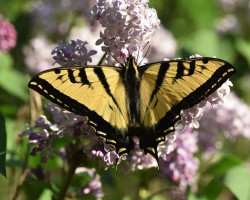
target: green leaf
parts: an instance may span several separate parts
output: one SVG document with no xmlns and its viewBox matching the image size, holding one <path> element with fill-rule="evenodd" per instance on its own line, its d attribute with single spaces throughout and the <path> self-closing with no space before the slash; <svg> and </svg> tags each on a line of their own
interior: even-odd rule
<svg viewBox="0 0 250 200">
<path fill-rule="evenodd" d="M 52 199 L 53 193 L 51 190 L 47 189 L 45 189 L 42 193 L 39 198 L 39 200 L 43 200 Z"/>
<path fill-rule="evenodd" d="M 5 70 L 10 69 L 13 64 L 13 61 L 10 55 L 11 54 L 5 53 L 1 53 L 0 56 L 1 69 L 0 67 L 1 71 L 3 69 Z"/>
<path fill-rule="evenodd" d="M 210 181 L 210 182 L 205 188 L 202 192 L 202 195 L 206 197 L 206 200 L 212 200 L 217 199 L 217 198 L 220 194 L 224 187 L 222 183 L 218 178 L 215 178 Z"/>
<path fill-rule="evenodd" d="M 185 18 L 185 14 L 189 16 L 190 19 L 192 24 L 197 29 L 203 29 L 209 27 L 207 28 L 212 29 L 214 25 L 214 22 L 220 14 L 218 8 L 217 10 L 216 4 L 212 1 L 191 1 L 188 3 L 189 5 L 187 6 L 187 2 L 184 0 L 180 0 L 182 1 L 178 1 L 178 5 L 181 6 L 180 10 L 186 14 L 183 13 L 183 18 L 184 16 Z M 213 10 L 213 14 L 211 14 L 211 10 Z"/>
<path fill-rule="evenodd" d="M 6 158 L 6 133 L 5 120 L 3 115 L 0 111 L 0 174 L 1 174 L 6 177 L 6 170 L 5 166 Z"/>
<path fill-rule="evenodd" d="M 230 169 L 233 167 L 237 166 L 242 164 L 242 161 L 238 158 L 234 156 L 229 155 L 225 155 L 207 170 L 206 173 L 211 174 L 215 176 L 219 176 L 224 174 Z"/>
<path fill-rule="evenodd" d="M 224 59 L 230 62 L 230 61 L 234 60 L 234 50 L 231 43 L 227 40 L 224 38 L 219 37 L 213 30 L 207 29 L 201 29 L 196 32 L 192 35 L 190 39 L 183 38 L 183 40 L 179 41 L 180 45 L 182 45 L 182 48 L 186 49 L 192 53 L 199 54 L 202 56 L 206 56 L 210 57 L 215 56 L 219 58 Z"/>
<path fill-rule="evenodd" d="M 1 54 L 0 57 L 0 61 L 1 65 L 0 70 L 0 87 L 2 88 L 10 94 L 23 100 L 27 100 L 28 99 L 28 95 L 27 82 L 25 77 L 24 74 L 23 74 L 16 70 L 12 68 L 13 62 L 11 57 L 7 54 Z"/>
<path fill-rule="evenodd" d="M 237 166 L 229 170 L 225 177 L 224 182 L 225 186 L 227 186 L 232 193 L 240 200 L 249 200 L 250 198 L 250 170 L 247 168 L 243 166 Z"/>
<path fill-rule="evenodd" d="M 22 186 L 25 192 L 25 193 L 29 195 L 27 199 L 39 199 L 40 195 L 42 194 L 44 190 L 49 190 L 51 189 L 51 185 L 45 181 L 37 180 L 28 180 L 26 179 Z"/>
<path fill-rule="evenodd" d="M 236 47 L 243 56 L 247 59 L 249 65 L 250 63 L 250 41 L 247 41 L 243 39 L 238 39 L 236 43 Z"/>
<path fill-rule="evenodd" d="M 199 194 L 199 197 L 194 194 L 190 192 L 189 191 L 187 198 L 187 200 L 208 200 L 204 197 L 201 197 Z"/>
<path fill-rule="evenodd" d="M 93 178 L 86 173 L 77 173 L 79 174 L 75 174 L 73 177 L 73 179 L 71 185 L 76 187 L 80 185 L 83 186 L 87 185 L 87 183 L 89 183 Z"/>
<path fill-rule="evenodd" d="M 28 95 L 27 82 L 24 76 L 24 75 L 17 71 L 11 70 L 1 70 L 0 73 L 0 86 L 9 93 L 14 96 L 19 98 L 23 100 L 27 100 L 28 99 Z"/>
</svg>

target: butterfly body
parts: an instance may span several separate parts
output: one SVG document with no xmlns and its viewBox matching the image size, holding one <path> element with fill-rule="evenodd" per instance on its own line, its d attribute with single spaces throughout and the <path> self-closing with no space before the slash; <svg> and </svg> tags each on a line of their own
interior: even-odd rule
<svg viewBox="0 0 250 200">
<path fill-rule="evenodd" d="M 158 160 L 157 147 L 159 143 L 165 141 L 165 136 L 174 130 L 174 126 L 180 119 L 180 114 L 181 110 L 189 108 L 199 103 L 211 94 L 223 84 L 235 71 L 232 65 L 222 60 L 214 58 L 196 58 L 172 60 L 152 63 L 142 66 L 138 66 L 133 56 L 129 56 L 125 66 L 119 68 L 112 66 L 94 66 L 64 67 L 48 70 L 37 75 L 30 80 L 29 87 L 35 90 L 53 102 L 70 111 L 80 115 L 88 116 L 90 125 L 94 127 L 98 136 L 105 139 L 108 144 L 115 147 L 116 151 L 120 156 L 129 154 L 130 150 L 134 148 L 134 137 L 138 138 L 140 147 L 145 153 L 149 153 Z"/>
</svg>

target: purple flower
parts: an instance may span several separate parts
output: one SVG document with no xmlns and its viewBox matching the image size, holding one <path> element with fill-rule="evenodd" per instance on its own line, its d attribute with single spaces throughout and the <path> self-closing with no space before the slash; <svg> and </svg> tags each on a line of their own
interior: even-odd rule
<svg viewBox="0 0 250 200">
<path fill-rule="evenodd" d="M 236 16 L 232 14 L 229 14 L 227 15 L 221 19 L 217 21 L 216 25 L 215 26 L 216 30 L 220 33 L 222 34 L 238 32 L 240 29 L 240 24 Z"/>
<path fill-rule="evenodd" d="M 104 194 L 102 190 L 102 184 L 100 180 L 100 175 L 96 174 L 95 170 L 94 169 L 90 169 L 82 167 L 80 167 L 76 169 L 76 174 L 82 173 L 86 173 L 91 177 L 93 177 L 93 179 L 85 186 L 78 189 L 76 194 L 78 198 L 79 197 L 85 195 L 92 195 L 97 199 L 103 198 Z"/>
<path fill-rule="evenodd" d="M 173 181 L 178 183 L 179 185 L 180 190 L 185 191 L 185 190 L 187 186 L 192 186 L 193 188 L 198 168 L 199 162 L 197 158 L 194 157 L 194 153 L 198 150 L 197 145 L 197 133 L 193 132 L 191 128 L 187 127 L 182 131 L 176 133 L 176 139 L 173 143 L 174 149 L 174 151 L 169 154 L 165 155 L 164 157 L 162 156 L 160 160 L 160 172 L 163 177 L 169 178 Z"/>
<path fill-rule="evenodd" d="M 142 57 L 142 50 L 149 41 L 152 34 L 159 26 L 160 22 L 158 18 L 155 10 L 148 7 L 148 0 L 141 1 L 137 0 L 136 1 L 120 0 L 111 0 L 107 1 L 103 0 L 98 0 L 96 4 L 89 15 L 93 23 L 96 19 L 105 29 L 100 34 L 100 39 L 95 43 L 98 45 L 103 43 L 102 50 L 108 54 L 107 61 L 108 64 L 114 64 L 114 61 L 112 57 L 116 58 L 119 62 L 124 63 L 129 54 L 134 55 L 138 55 L 139 52 L 139 57 Z"/>
<path fill-rule="evenodd" d="M 91 194 L 91 195 L 95 196 L 96 199 L 99 199 L 103 197 L 104 195 L 103 191 L 102 190 L 102 185 L 100 179 L 100 175 L 97 174 L 94 179 L 91 182 L 90 181 L 86 187 L 82 189 L 82 193 L 85 195 L 87 194 Z"/>
<path fill-rule="evenodd" d="M 152 36 L 150 42 L 150 49 L 147 54 L 147 56 L 150 60 L 151 62 L 155 62 L 161 60 L 166 57 L 168 58 L 172 58 L 176 55 L 177 47 L 177 43 L 174 37 L 171 32 L 166 29 L 165 27 L 161 26 L 160 27 L 157 31 L 156 30 Z M 163 44 L 168 44 L 163 47 L 165 48 L 158 48 Z"/>
<path fill-rule="evenodd" d="M 250 125 L 250 107 L 240 100 L 236 95 L 232 93 L 226 97 L 223 105 L 216 107 L 216 109 L 207 108 L 206 114 L 200 121 L 201 127 L 199 137 L 199 142 L 207 156 L 211 155 L 214 151 L 222 146 L 222 144 L 216 140 L 219 134 L 220 133 L 224 133 L 225 137 L 232 141 L 236 140 L 240 135 L 250 140 L 250 131 L 249 133 Z"/>
<path fill-rule="evenodd" d="M 25 63 L 31 72 L 36 73 L 38 73 L 47 69 L 51 66 L 53 62 L 53 58 L 51 56 L 51 49 L 53 49 L 55 45 L 55 44 L 50 43 L 47 39 L 42 36 L 37 36 L 39 37 L 33 38 L 31 39 L 28 45 L 23 48 L 23 52 L 25 56 Z"/>
<path fill-rule="evenodd" d="M 143 151 L 139 147 L 139 141 L 136 139 L 134 139 L 134 142 L 135 146 L 133 150 L 131 150 L 130 154 L 127 158 L 129 165 L 127 168 L 129 171 L 132 171 L 146 169 L 153 167 L 157 167 L 158 165 L 156 160 L 149 154 L 145 155 Z"/>
<path fill-rule="evenodd" d="M 174 148 L 175 148 L 173 144 L 176 139 L 176 130 L 175 132 L 169 133 L 166 137 L 166 139 L 164 143 L 163 144 L 159 144 L 158 149 L 158 156 L 162 158 L 162 159 L 166 159 L 166 155 L 167 157 L 173 150 L 174 152 Z M 180 126 L 176 126 L 177 131 L 179 128 L 180 130 Z"/>
<path fill-rule="evenodd" d="M 219 0 L 219 4 L 221 5 L 222 9 L 226 11 L 231 12 L 236 9 L 236 8 L 241 6 L 242 5 L 244 1 L 240 0 Z"/>
<path fill-rule="evenodd" d="M 120 157 L 119 156 L 114 149 L 113 149 L 108 145 L 101 139 L 98 138 L 98 140 L 94 145 L 90 146 L 89 151 L 90 158 L 91 157 L 96 158 L 100 157 L 103 162 L 102 161 L 102 166 L 106 168 L 109 166 L 112 166 L 116 164 L 116 160 Z"/>
<path fill-rule="evenodd" d="M 17 36 L 17 35 L 16 31 L 14 27 L 10 22 L 6 20 L 0 15 L 0 51 L 8 51 L 14 48 L 16 44 Z"/>
<path fill-rule="evenodd" d="M 41 1 L 37 1 L 33 2 L 29 8 L 32 15 L 32 21 L 34 21 L 33 26 L 35 29 L 42 30 L 46 33 L 63 35 L 67 34 L 75 21 L 76 20 L 72 21 L 72 15 L 76 14 L 82 16 L 80 15 L 86 12 L 86 11 L 90 9 L 91 1 L 92 0 L 77 0 L 61 1 L 39 0 Z"/>
<path fill-rule="evenodd" d="M 63 159 L 68 156 L 63 154 L 63 151 L 54 149 L 53 144 L 53 140 L 56 138 L 65 138 L 69 140 L 69 146 L 72 142 L 77 140 L 78 147 L 86 155 L 92 158 L 99 158 L 101 166 L 106 167 L 114 165 L 118 156 L 114 150 L 95 134 L 95 132 L 93 128 L 87 124 L 87 118 L 83 116 L 79 116 L 72 113 L 64 110 L 59 107 L 55 106 L 51 103 L 50 103 L 45 106 L 51 115 L 53 120 L 49 121 L 46 116 L 42 115 L 37 119 L 33 127 L 28 127 L 24 132 L 20 134 L 20 137 L 28 137 L 28 143 L 32 148 L 31 155 L 34 156 L 40 153 L 42 163 L 46 163 L 48 158 L 52 158 L 56 155 L 62 157 Z M 85 144 L 87 140 L 89 143 Z"/>
<path fill-rule="evenodd" d="M 78 39 L 76 40 L 72 40 L 69 42 L 64 43 L 61 41 L 58 42 L 58 46 L 52 51 L 53 58 L 55 61 L 55 63 L 57 63 L 61 66 L 82 66 L 87 65 L 87 62 L 92 62 L 91 56 L 97 53 L 96 52 L 95 50 L 92 50 L 88 52 L 86 47 L 84 47 L 88 44 L 86 41 L 84 42 Z"/>
</svg>

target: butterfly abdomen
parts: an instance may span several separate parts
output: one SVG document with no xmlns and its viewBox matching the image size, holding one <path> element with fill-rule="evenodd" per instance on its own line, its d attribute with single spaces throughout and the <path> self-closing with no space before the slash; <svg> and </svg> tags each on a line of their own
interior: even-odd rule
<svg viewBox="0 0 250 200">
<path fill-rule="evenodd" d="M 127 94 L 126 93 L 127 100 L 126 98 L 128 113 L 129 115 L 130 125 L 135 127 L 138 122 L 140 122 L 140 106 L 139 101 L 140 103 L 139 87 L 140 83 L 138 70 L 137 65 L 134 58 L 133 57 L 129 57 L 125 68 L 126 72 L 124 73 L 124 77 L 123 77 L 126 90 Z"/>
</svg>

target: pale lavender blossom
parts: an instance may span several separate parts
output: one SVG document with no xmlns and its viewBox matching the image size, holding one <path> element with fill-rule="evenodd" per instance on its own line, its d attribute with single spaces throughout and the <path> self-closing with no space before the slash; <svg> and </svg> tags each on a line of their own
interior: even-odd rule
<svg viewBox="0 0 250 200">
<path fill-rule="evenodd" d="M 0 15 L 0 51 L 9 51 L 15 47 L 16 46 L 17 34 L 17 33 L 14 27 L 9 21 L 5 19 Z"/>
<path fill-rule="evenodd" d="M 171 32 L 161 25 L 159 29 L 153 33 L 149 44 L 149 49 L 147 53 L 147 56 L 150 60 L 150 62 L 156 62 L 166 57 L 167 58 L 172 58 L 176 55 L 177 49 L 177 44 L 176 40 Z M 158 48 L 164 44 L 168 44 L 162 48 Z"/>
<path fill-rule="evenodd" d="M 214 109 L 208 108 L 206 110 L 206 115 L 200 120 L 201 128 L 200 126 L 199 142 L 204 152 L 207 156 L 212 155 L 216 149 L 220 148 L 222 145 L 218 140 L 218 134 L 224 134 L 225 137 L 232 141 L 236 140 L 240 135 L 250 140 L 250 107 L 248 106 L 234 94 L 230 93 L 226 98 L 225 96 L 225 101 L 223 105 L 218 106 Z"/>
<path fill-rule="evenodd" d="M 229 14 L 223 17 L 223 18 L 218 20 L 215 25 L 215 29 L 221 34 L 231 33 L 238 32 L 239 32 L 240 28 L 240 24 L 236 16 L 232 14 Z"/>
<path fill-rule="evenodd" d="M 84 186 L 77 189 L 76 196 L 79 197 L 86 195 L 92 195 L 97 199 L 103 198 L 104 194 L 102 190 L 102 184 L 100 179 L 100 175 L 97 174 L 95 170 L 96 169 L 91 169 L 83 167 L 79 167 L 75 170 L 75 174 L 87 173 L 91 178 L 92 176 L 92 180 Z"/>
<path fill-rule="evenodd" d="M 194 157 L 194 153 L 198 150 L 197 143 L 197 133 L 193 132 L 192 128 L 186 127 L 183 131 L 177 132 L 176 130 L 176 139 L 173 143 L 174 150 L 172 153 L 168 154 L 160 159 L 160 167 L 159 165 L 161 175 L 179 184 L 179 190 L 184 191 L 189 186 L 195 190 L 195 180 L 199 165 L 198 159 Z"/>
<path fill-rule="evenodd" d="M 33 127 L 27 127 L 25 131 L 20 134 L 20 137 L 28 137 L 28 144 L 31 148 L 31 155 L 35 156 L 40 152 L 41 162 L 46 163 L 48 158 L 52 158 L 57 155 L 63 158 L 67 157 L 63 151 L 55 149 L 53 145 L 53 140 L 57 138 L 63 138 L 68 139 L 69 143 L 71 141 L 78 140 L 82 153 L 92 158 L 99 158 L 100 163 L 104 167 L 112 166 L 115 164 L 118 157 L 117 153 L 110 147 L 100 138 L 96 136 L 95 132 L 93 128 L 87 124 L 87 118 L 83 116 L 79 116 L 72 113 L 64 110 L 59 107 L 55 106 L 50 102 L 46 107 L 52 117 L 52 121 L 49 121 L 46 116 L 42 115 L 37 119 Z M 87 145 L 86 141 L 91 141 Z"/>
<path fill-rule="evenodd" d="M 41 29 L 45 32 L 51 34 L 57 34 L 64 35 L 68 33 L 72 25 L 73 24 L 74 24 L 76 20 L 72 20 L 75 16 L 73 15 L 79 15 L 83 17 L 86 16 L 83 14 L 89 10 L 92 5 L 92 0 L 66 0 L 58 1 L 42 0 L 38 0 L 33 2 L 29 8 L 32 15 L 32 19 L 33 25 L 34 28 L 39 30 Z"/>
<path fill-rule="evenodd" d="M 101 166 L 107 168 L 108 166 L 112 166 L 116 164 L 116 162 L 119 157 L 119 156 L 113 148 L 112 148 L 108 145 L 101 139 L 98 138 L 99 141 L 95 143 L 95 145 L 90 146 L 90 148 L 88 150 L 90 157 L 95 158 L 100 158 L 103 162 L 99 164 L 103 165 Z"/>
<path fill-rule="evenodd" d="M 174 151 L 174 146 L 173 144 L 176 139 L 176 135 L 175 133 L 176 131 L 170 133 L 166 136 L 166 140 L 163 142 L 165 143 L 159 144 L 158 149 L 158 156 L 163 159 L 165 160 L 168 155 L 173 151 Z M 182 129 L 184 128 L 179 124 L 177 125 L 176 126 L 177 132 L 181 130 Z"/>
<path fill-rule="evenodd" d="M 47 69 L 51 68 L 52 62 L 53 64 L 53 59 L 51 56 L 51 49 L 53 49 L 55 45 L 47 40 L 45 37 L 41 36 L 37 36 L 37 37 L 31 39 L 28 45 L 24 46 L 23 50 L 24 58 L 25 63 L 29 70 L 33 73 L 38 73 Z"/>
<path fill-rule="evenodd" d="M 158 18 L 155 10 L 148 7 L 148 1 L 146 0 L 140 1 L 142 0 L 131 1 L 133 0 L 111 0 L 107 1 L 103 0 L 98 0 L 97 3 L 89 14 L 92 21 L 98 20 L 100 24 L 105 28 L 100 34 L 100 39 L 96 41 L 97 46 L 103 43 L 102 50 L 108 54 L 107 63 L 112 64 L 115 62 L 112 56 L 121 63 L 124 63 L 129 54 L 136 56 L 139 54 L 139 59 L 142 54 L 142 50 L 149 41 L 152 34 L 159 26 L 160 22 Z"/>
<path fill-rule="evenodd" d="M 88 183 L 87 186 L 83 187 L 80 192 L 77 193 L 77 196 L 89 195 L 93 195 L 96 199 L 99 199 L 103 197 L 104 195 L 103 191 L 102 190 L 102 185 L 100 179 L 100 175 L 96 174 L 93 180 Z"/>
<path fill-rule="evenodd" d="M 128 161 L 130 163 L 129 166 L 128 166 L 131 171 L 141 170 L 150 168 L 154 167 L 158 167 L 158 164 L 156 160 L 149 154 L 147 154 L 145 155 L 144 151 L 138 148 L 136 148 L 131 151 L 129 156 Z"/>
<path fill-rule="evenodd" d="M 86 47 L 87 43 L 88 44 L 86 41 L 82 41 L 78 39 L 76 40 L 71 40 L 70 42 L 66 42 L 64 43 L 61 41 L 58 42 L 58 46 L 51 52 L 55 61 L 55 63 L 57 63 L 61 66 L 86 66 L 87 64 L 87 62 L 92 62 L 91 56 L 97 53 L 96 52 L 95 50 L 88 51 Z"/>
<path fill-rule="evenodd" d="M 53 125 L 47 120 L 46 116 L 42 115 L 44 116 L 42 116 L 36 120 L 34 127 L 26 127 L 26 130 L 22 132 L 19 136 L 22 137 L 28 137 L 28 144 L 31 148 L 31 155 L 36 157 L 37 153 L 40 153 L 41 163 L 46 163 L 48 159 L 49 158 L 53 159 L 56 154 L 57 154 L 57 150 L 54 149 L 52 145 L 52 139 L 54 135 L 49 131 L 53 131 L 49 128 Z M 32 129 L 36 127 L 39 130 L 35 131 Z"/>
<path fill-rule="evenodd" d="M 237 7 L 241 6 L 244 1 L 240 0 L 219 0 L 220 6 L 221 6 L 223 10 L 230 12 L 231 12 L 237 8 Z"/>
<path fill-rule="evenodd" d="M 139 148 L 139 141 L 138 139 L 134 139 L 134 143 L 135 145 L 133 151 L 132 149 L 127 159 L 128 160 L 129 166 L 127 166 L 127 170 L 132 171 L 140 170 L 145 169 L 147 169 L 153 167 L 157 167 L 158 165 L 157 161 L 149 154 L 147 154 L 145 155 L 144 151 Z"/>
</svg>

